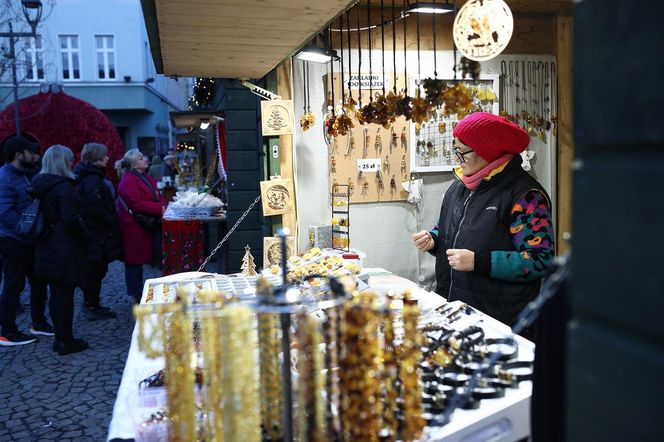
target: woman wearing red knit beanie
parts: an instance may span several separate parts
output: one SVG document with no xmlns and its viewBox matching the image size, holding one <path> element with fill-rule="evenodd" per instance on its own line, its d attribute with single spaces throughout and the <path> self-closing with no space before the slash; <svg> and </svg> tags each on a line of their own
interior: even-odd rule
<svg viewBox="0 0 664 442">
<path fill-rule="evenodd" d="M 510 326 L 514 325 L 519 313 L 538 293 L 541 280 L 554 257 L 554 238 L 550 200 L 544 188 L 522 168 L 520 154 L 529 145 L 529 136 L 523 129 L 499 116 L 479 111 L 464 118 L 454 129 L 454 151 L 461 165 L 454 171 L 457 179 L 444 196 L 438 223 L 432 231 L 422 231 L 412 236 L 417 249 L 436 255 L 437 293 L 450 301 L 460 300 L 469 304 Z"/>
</svg>

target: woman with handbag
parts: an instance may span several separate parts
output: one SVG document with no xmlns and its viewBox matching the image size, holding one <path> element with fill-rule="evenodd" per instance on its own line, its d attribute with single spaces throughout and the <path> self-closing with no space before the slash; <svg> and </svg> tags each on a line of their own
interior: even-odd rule
<svg viewBox="0 0 664 442">
<path fill-rule="evenodd" d="M 92 239 L 80 215 L 75 189 L 75 177 L 72 171 L 74 156 L 70 148 L 60 145 L 53 145 L 45 152 L 40 173 L 32 179 L 31 195 L 40 199 L 40 208 L 44 216 L 44 229 L 37 239 L 35 246 L 35 274 L 50 285 L 50 295 L 49 307 L 55 330 L 55 338 L 52 350 L 62 355 L 82 351 L 88 348 L 88 342 L 73 337 L 74 295 L 75 287 L 82 287 L 82 269 L 81 262 L 85 262 L 86 250 Z"/>
<path fill-rule="evenodd" d="M 137 149 L 131 149 L 125 153 L 123 159 L 119 161 L 116 167 L 122 175 L 118 188 L 117 206 L 125 249 L 125 279 L 128 293 L 136 303 L 140 302 L 143 285 L 143 265 L 153 262 L 153 237 L 158 236 L 161 228 L 161 219 L 166 203 L 157 188 L 156 181 L 145 173 L 148 166 L 148 159 Z"/>
</svg>

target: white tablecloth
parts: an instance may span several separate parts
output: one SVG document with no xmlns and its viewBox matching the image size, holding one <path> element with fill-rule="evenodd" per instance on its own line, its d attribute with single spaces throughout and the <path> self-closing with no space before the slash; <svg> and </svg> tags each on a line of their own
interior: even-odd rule
<svg viewBox="0 0 664 442">
<path fill-rule="evenodd" d="M 531 381 L 521 382 L 519 389 L 507 389 L 503 398 L 483 399 L 478 410 L 455 410 L 450 423 L 443 427 L 427 427 L 423 439 L 435 441 L 464 442 L 484 441 L 501 442 L 513 441 L 528 437 L 530 433 L 530 400 L 532 389 Z M 137 394 L 139 380 L 163 368 L 164 363 L 162 358 L 148 359 L 138 349 L 136 326 L 132 335 L 131 344 L 109 427 L 108 439 L 133 439 L 135 434 L 134 427 L 134 420 L 131 414 L 131 405 Z M 423 290 L 415 283 L 391 274 L 383 269 L 365 269 L 369 276 L 369 285 L 373 290 L 401 292 L 406 288 L 410 288 L 423 311 L 443 304 L 445 300 L 437 294 Z M 460 330 L 472 325 L 480 325 L 484 329 L 486 337 L 501 337 L 509 334 L 510 328 L 486 315 L 480 315 L 478 324 L 478 317 L 465 318 L 452 324 L 454 328 Z M 203 276 L 203 273 L 191 272 L 146 281 L 143 294 L 144 299 L 150 284 Z M 519 360 L 534 360 L 534 344 L 518 336 Z"/>
</svg>

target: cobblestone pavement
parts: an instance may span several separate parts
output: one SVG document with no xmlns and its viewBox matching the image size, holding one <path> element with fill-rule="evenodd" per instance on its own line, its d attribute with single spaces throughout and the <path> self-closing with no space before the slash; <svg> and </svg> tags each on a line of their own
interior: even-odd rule
<svg viewBox="0 0 664 442">
<path fill-rule="evenodd" d="M 77 289 L 74 328 L 75 337 L 86 339 L 91 347 L 85 351 L 61 357 L 51 350 L 53 337 L 42 337 L 35 343 L 15 348 L 0 348 L 0 442 L 11 441 L 105 441 L 116 395 L 119 386 L 127 355 L 134 323 L 131 313 L 131 300 L 126 294 L 124 279 L 124 265 L 116 261 L 110 267 L 102 288 L 102 304 L 109 307 L 119 315 L 116 319 L 93 321 L 86 319 L 82 311 L 82 293 Z M 20 331 L 29 332 L 30 324 L 29 306 L 26 311 L 17 317 Z M 145 278 L 160 277 L 160 272 L 156 269 L 145 266 Z M 21 297 L 23 303 L 29 302 L 27 282 L 26 290 Z"/>
</svg>

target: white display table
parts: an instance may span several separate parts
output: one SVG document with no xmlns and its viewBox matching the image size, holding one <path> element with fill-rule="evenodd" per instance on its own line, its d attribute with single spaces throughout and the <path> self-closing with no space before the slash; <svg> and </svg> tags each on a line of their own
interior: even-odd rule
<svg viewBox="0 0 664 442">
<path fill-rule="evenodd" d="M 513 441 L 529 437 L 530 431 L 530 400 L 532 388 L 531 381 L 521 382 L 519 389 L 507 389 L 503 398 L 483 399 L 479 408 L 474 410 L 455 410 L 450 423 L 442 427 L 426 427 L 422 440 L 441 441 L 460 441 L 467 442 L 492 440 L 492 442 Z M 133 439 L 135 434 L 134 427 L 134 419 L 131 414 L 131 401 L 137 396 L 139 380 L 163 368 L 164 363 L 162 358 L 148 359 L 138 349 L 136 326 L 133 333 L 126 364 L 116 399 L 107 439 Z M 411 281 L 390 274 L 382 269 L 365 269 L 365 273 L 369 275 L 368 283 L 371 290 L 400 292 L 407 288 L 411 289 L 423 312 L 437 307 L 445 303 L 444 299 L 435 293 L 424 291 Z M 503 337 L 509 334 L 509 327 L 483 314 L 476 314 L 462 319 L 452 324 L 453 328 L 461 330 L 471 325 L 478 325 L 483 328 L 486 337 Z M 210 274 L 195 272 L 189 272 L 146 281 L 142 299 L 145 299 L 149 285 L 205 276 Z M 519 346 L 519 360 L 534 360 L 534 344 L 518 336 L 516 340 Z"/>
</svg>

